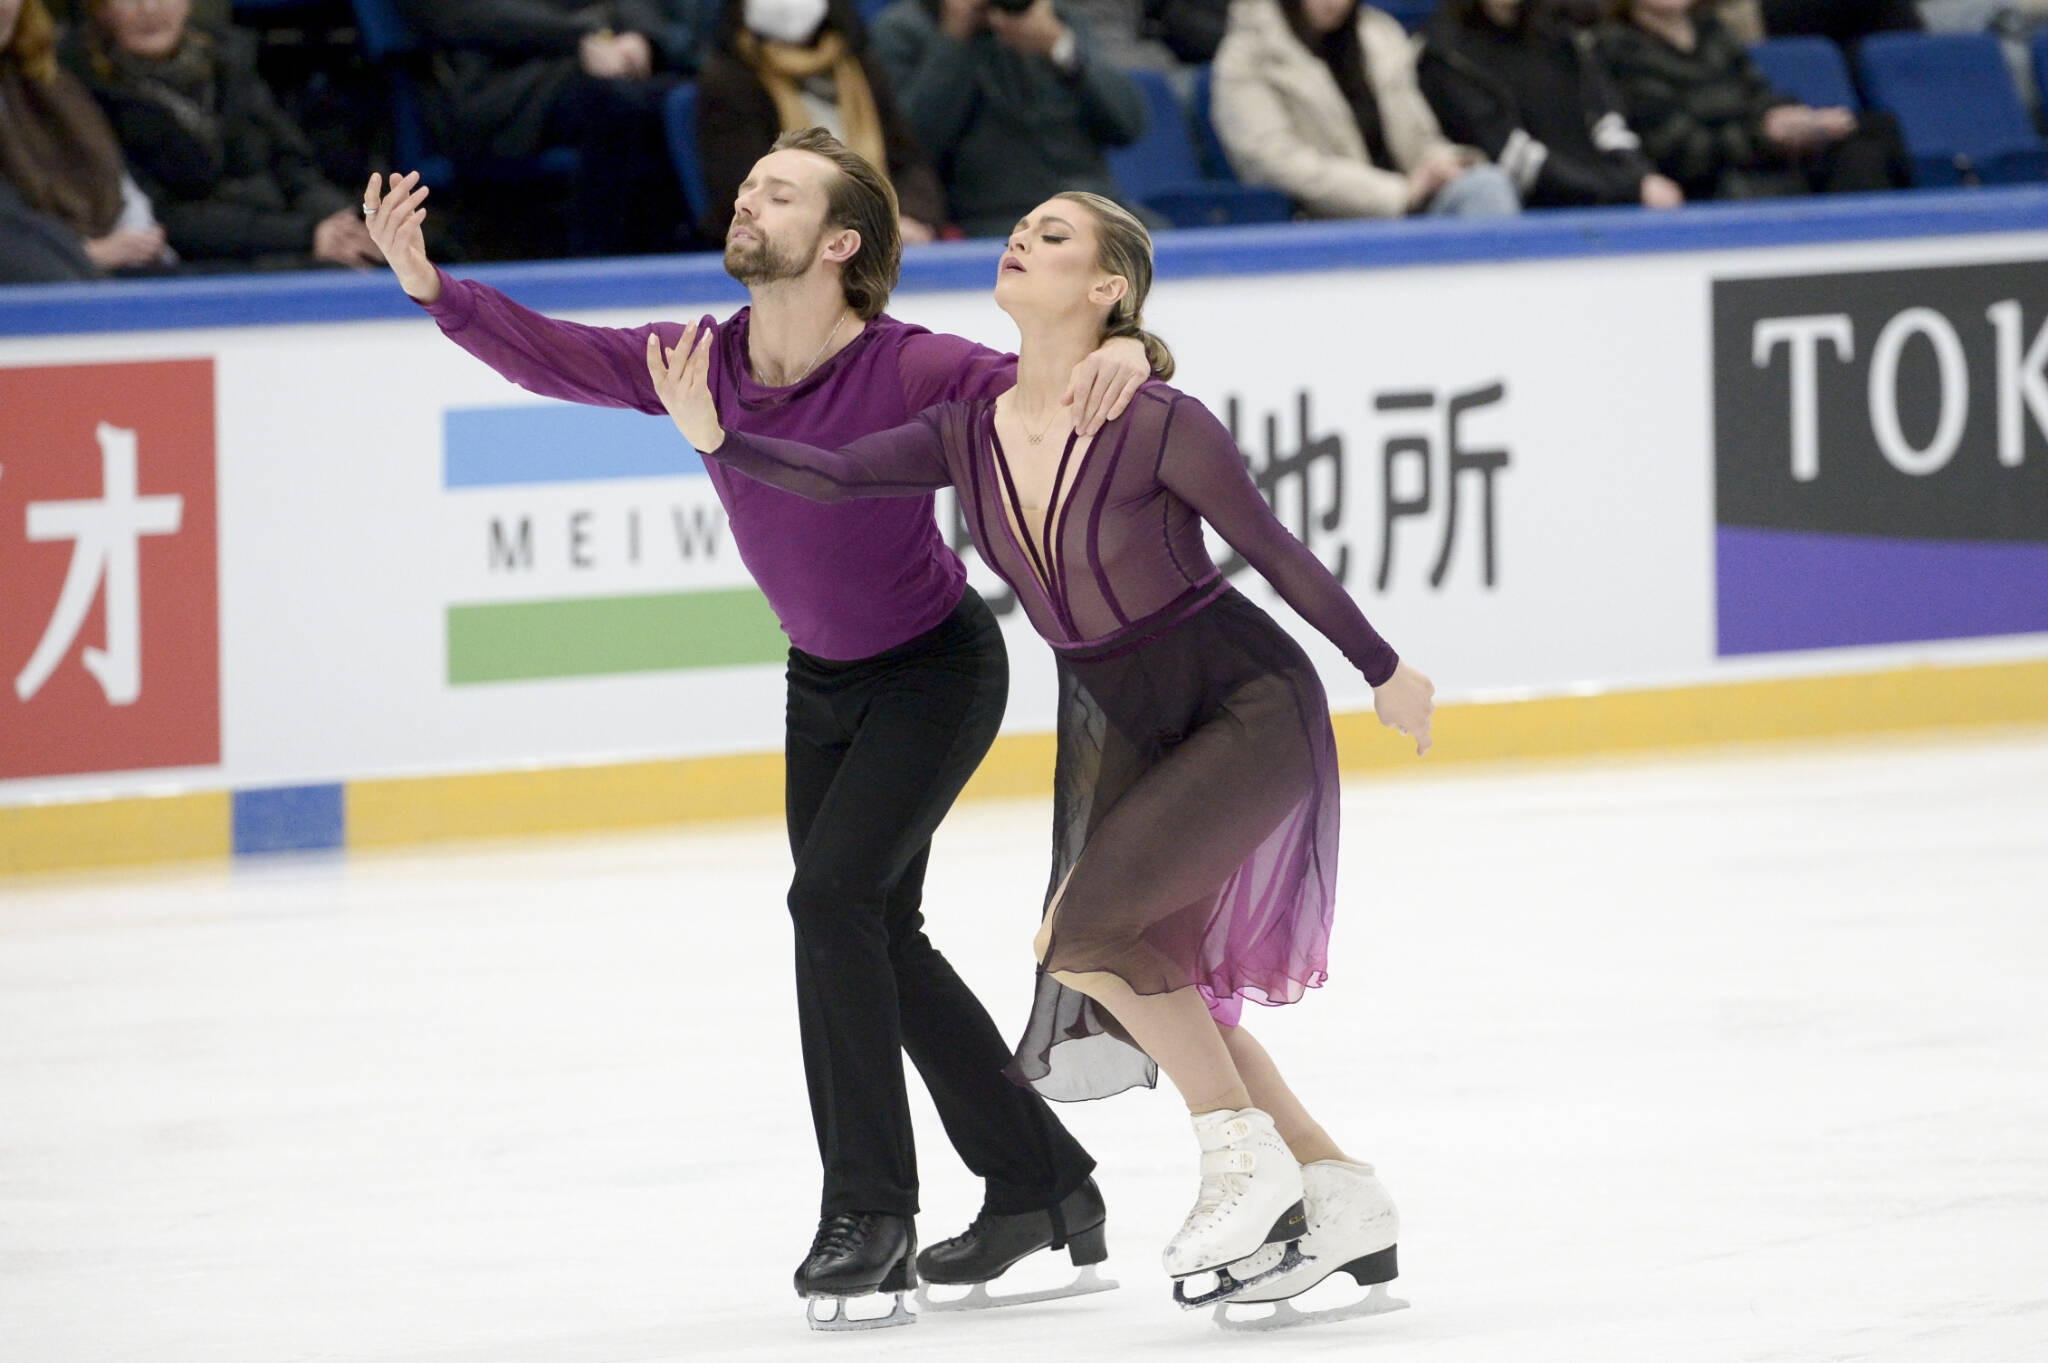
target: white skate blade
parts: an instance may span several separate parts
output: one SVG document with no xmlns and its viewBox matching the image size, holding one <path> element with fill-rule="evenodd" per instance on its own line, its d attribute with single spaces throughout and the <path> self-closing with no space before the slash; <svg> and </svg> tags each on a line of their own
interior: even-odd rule
<svg viewBox="0 0 2048 1363">
<path fill-rule="evenodd" d="M 1345 1306 L 1307 1312 L 1297 1309 L 1289 1299 L 1271 1303 L 1273 1310 L 1266 1315 L 1231 1317 L 1230 1308 L 1235 1305 L 1240 1311 L 1254 1311 L 1257 1305 L 1226 1301 L 1218 1303 L 1213 1318 L 1215 1324 L 1228 1331 L 1263 1332 L 1356 1319 L 1407 1309 L 1410 1304 L 1405 1300 L 1393 1297 L 1382 1283 L 1372 1286 L 1364 1298 Z"/>
<path fill-rule="evenodd" d="M 1211 1271 L 1216 1280 L 1215 1287 L 1192 1298 L 1186 1294 L 1186 1282 L 1204 1275 L 1195 1273 L 1174 1281 L 1173 1300 L 1186 1310 L 1196 1310 L 1214 1304 L 1295 1270 L 1310 1262 L 1310 1258 L 1301 1253 L 1298 1241 L 1288 1241 L 1283 1248 L 1269 1244 L 1243 1260 Z M 1246 1276 L 1238 1277 L 1238 1270 L 1243 1270 Z"/>
<path fill-rule="evenodd" d="M 942 1300 L 931 1295 L 931 1284 L 921 1283 L 917 1291 L 916 1300 L 921 1311 L 940 1312 L 982 1310 L 1052 1301 L 1115 1290 L 1121 1285 L 1115 1280 L 1101 1277 L 1095 1264 L 1083 1268 L 1073 1282 L 1061 1288 L 1000 1294 L 989 1293 L 987 1282 L 972 1284 L 963 1297 Z"/>
<path fill-rule="evenodd" d="M 865 1318 L 852 1317 L 848 1313 L 849 1302 L 863 1298 L 814 1297 L 806 1299 L 806 1316 L 811 1329 L 817 1331 L 849 1331 L 882 1329 L 916 1324 L 917 1316 L 905 1309 L 903 1292 L 895 1292 L 892 1311 L 884 1316 Z M 832 1316 L 821 1317 L 818 1310 L 820 1302 L 831 1303 Z"/>
</svg>

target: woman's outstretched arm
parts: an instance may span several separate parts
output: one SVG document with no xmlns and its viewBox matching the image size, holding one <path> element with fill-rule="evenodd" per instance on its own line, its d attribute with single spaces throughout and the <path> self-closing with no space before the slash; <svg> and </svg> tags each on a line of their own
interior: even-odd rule
<svg viewBox="0 0 2048 1363">
<path fill-rule="evenodd" d="M 824 450 L 798 442 L 725 431 L 707 383 L 711 329 L 692 324 L 673 348 L 664 348 L 656 336 L 647 337 L 646 364 L 653 388 L 683 434 L 697 452 L 753 479 L 816 501 L 831 502 L 862 498 L 923 495 L 951 482 L 939 425 L 944 408 L 925 412 L 905 425 L 866 436 L 839 450 Z"/>
<path fill-rule="evenodd" d="M 1404 664 L 1325 565 L 1279 521 L 1250 478 L 1237 445 L 1226 428 L 1196 400 L 1182 395 L 1176 400 L 1159 466 L 1160 481 L 1190 506 L 1267 579 L 1296 613 L 1332 641 L 1375 689 L 1375 709 L 1383 723 L 1417 739 L 1418 753 L 1428 750 L 1434 688 L 1425 676 Z"/>
</svg>

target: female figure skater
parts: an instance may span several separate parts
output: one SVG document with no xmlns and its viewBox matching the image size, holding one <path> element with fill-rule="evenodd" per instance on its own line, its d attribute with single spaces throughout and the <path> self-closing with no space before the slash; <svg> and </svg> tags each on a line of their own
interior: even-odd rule
<svg viewBox="0 0 2048 1363">
<path fill-rule="evenodd" d="M 1123 208 L 1094 194 L 1068 193 L 1045 202 L 1011 233 L 994 294 L 1021 329 L 1016 386 L 998 398 L 949 403 L 836 451 L 725 430 L 706 381 L 708 350 L 694 327 L 671 349 L 648 337 L 647 364 L 663 402 L 698 451 L 758 480 L 820 500 L 921 495 L 949 483 L 959 490 L 977 548 L 1011 585 L 1058 656 L 1061 688 L 1053 877 L 1036 949 L 1041 971 L 1033 1015 L 1010 1072 L 1052 1099 L 1102 1097 L 1167 1072 L 1189 1106 L 1202 1155 L 1200 1196 L 1163 1255 L 1181 1304 L 1286 1299 L 1341 1268 L 1368 1286 L 1395 1276 L 1396 1213 L 1369 1167 L 1349 1160 L 1288 1088 L 1268 1055 L 1238 1022 L 1243 998 L 1285 1004 L 1324 980 L 1339 827 L 1335 751 L 1324 692 L 1305 653 L 1266 615 L 1230 588 L 1203 548 L 1206 519 L 1367 677 L 1381 721 L 1428 747 L 1434 688 L 1383 641 L 1323 565 L 1275 519 L 1248 476 L 1233 438 L 1200 403 L 1156 380 L 1090 440 L 1075 431 L 1057 399 L 1074 361 L 1114 335 L 1141 339 L 1160 381 L 1172 374 L 1171 354 L 1139 325 L 1152 274 L 1150 236 Z M 1344 1315 L 1394 1305 L 1379 1289 Z M 1214 1289 L 1190 1296 L 1186 1280 L 1212 1272 Z"/>
</svg>

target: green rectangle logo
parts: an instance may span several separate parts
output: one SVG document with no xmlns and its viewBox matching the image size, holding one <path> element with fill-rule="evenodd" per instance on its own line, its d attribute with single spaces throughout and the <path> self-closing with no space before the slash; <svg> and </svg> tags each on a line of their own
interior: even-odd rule
<svg viewBox="0 0 2048 1363">
<path fill-rule="evenodd" d="M 454 685 L 773 663 L 785 660 L 789 642 L 761 591 L 749 587 L 727 590 L 449 606 L 447 613 L 448 683 Z"/>
</svg>

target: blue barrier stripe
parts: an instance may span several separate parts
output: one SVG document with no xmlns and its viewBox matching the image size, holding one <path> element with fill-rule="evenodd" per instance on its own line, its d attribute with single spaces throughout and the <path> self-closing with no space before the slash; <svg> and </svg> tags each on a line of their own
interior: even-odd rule
<svg viewBox="0 0 2048 1363">
<path fill-rule="evenodd" d="M 336 849 L 345 845 L 345 794 L 341 783 L 235 791 L 232 797 L 232 848 L 236 855 L 276 852 Z"/>
<path fill-rule="evenodd" d="M 1631 208 L 1549 211 L 1490 221 L 1319 222 L 1253 227 L 1178 230 L 1159 235 L 1155 275 L 1165 279 L 1743 249 L 2039 230 L 2048 226 L 2048 188 L 2024 186 L 1695 205 L 1662 214 Z M 381 272 L 368 275 L 312 273 L 282 277 L 0 287 L 0 336 L 10 336 L 421 318 L 421 312 Z M 648 316 L 666 315 L 673 307 L 744 303 L 745 292 L 725 275 L 717 253 L 697 255 L 489 266 L 466 272 L 545 312 L 636 308 Z M 899 293 L 991 289 L 999 244 L 985 240 L 919 248 L 906 256 Z"/>
<path fill-rule="evenodd" d="M 705 474 L 703 462 L 669 420 L 626 410 L 562 405 L 450 409 L 444 423 L 444 488 L 456 488 Z"/>
</svg>

